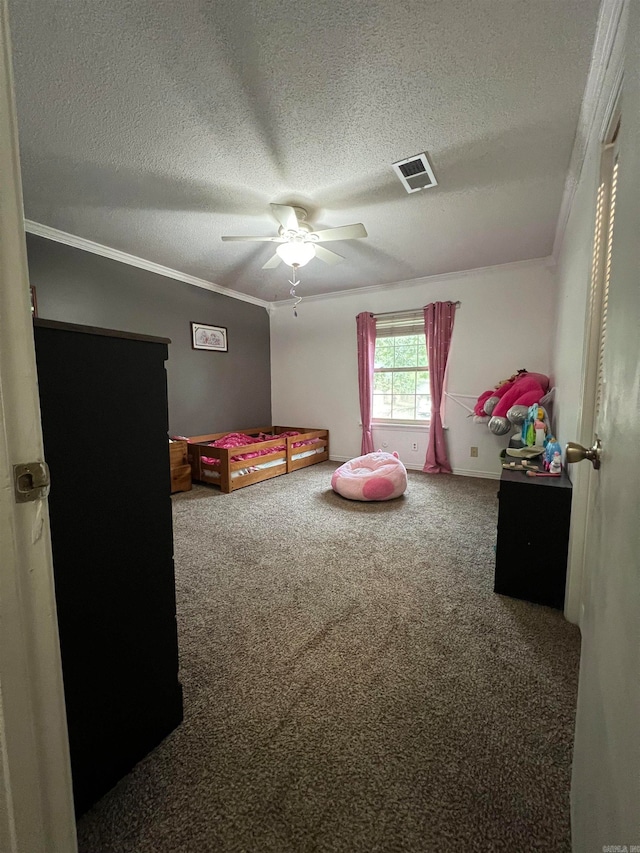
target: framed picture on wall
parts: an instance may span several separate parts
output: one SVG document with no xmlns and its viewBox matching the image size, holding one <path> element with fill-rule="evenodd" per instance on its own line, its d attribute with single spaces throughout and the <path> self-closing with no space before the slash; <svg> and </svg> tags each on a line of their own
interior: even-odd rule
<svg viewBox="0 0 640 853">
<path fill-rule="evenodd" d="M 191 322 L 192 340 L 192 348 L 196 349 L 227 352 L 228 348 L 227 331 L 226 327 L 220 327 Z"/>
</svg>

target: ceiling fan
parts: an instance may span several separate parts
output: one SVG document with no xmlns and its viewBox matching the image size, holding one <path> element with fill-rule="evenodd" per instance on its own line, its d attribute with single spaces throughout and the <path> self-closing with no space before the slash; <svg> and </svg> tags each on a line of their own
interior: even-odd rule
<svg viewBox="0 0 640 853">
<path fill-rule="evenodd" d="M 283 261 L 296 269 L 303 266 L 315 257 L 331 265 L 339 263 L 345 259 L 336 253 L 323 247 L 319 243 L 337 240 L 344 240 L 367 237 L 367 231 L 361 223 L 314 231 L 306 220 L 307 212 L 302 207 L 278 204 L 270 204 L 272 213 L 280 225 L 277 236 L 270 237 L 250 236 L 222 236 L 222 241 L 253 241 L 278 243 L 275 255 L 263 265 L 263 269 L 275 268 Z"/>
</svg>

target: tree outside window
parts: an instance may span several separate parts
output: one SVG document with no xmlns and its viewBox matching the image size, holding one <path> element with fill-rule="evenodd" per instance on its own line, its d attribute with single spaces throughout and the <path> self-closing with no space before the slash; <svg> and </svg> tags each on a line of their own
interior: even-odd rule
<svg viewBox="0 0 640 853">
<path fill-rule="evenodd" d="M 379 421 L 428 422 L 430 417 L 430 400 L 429 377 L 425 337 L 424 334 L 414 334 L 385 336 L 376 338 L 374 373 L 373 402 L 373 419 Z"/>
</svg>

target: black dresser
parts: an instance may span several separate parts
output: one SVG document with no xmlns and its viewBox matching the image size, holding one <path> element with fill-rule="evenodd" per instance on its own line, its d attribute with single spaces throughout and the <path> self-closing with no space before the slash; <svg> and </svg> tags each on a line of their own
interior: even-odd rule
<svg viewBox="0 0 640 853">
<path fill-rule="evenodd" d="M 560 477 L 529 477 L 524 472 L 503 470 L 500 480 L 498 526 L 494 592 L 557 608 L 563 609 L 564 605 L 572 491 L 571 483 L 564 468 Z M 507 457 L 505 461 L 520 461 Z"/>
<path fill-rule="evenodd" d="M 168 356 L 168 340 L 35 319 L 34 329 L 45 454 L 52 475 L 49 503 L 57 607 L 76 814 L 85 811 L 181 722 L 182 718 L 182 691 L 179 683 L 169 457 L 165 360 Z"/>
</svg>

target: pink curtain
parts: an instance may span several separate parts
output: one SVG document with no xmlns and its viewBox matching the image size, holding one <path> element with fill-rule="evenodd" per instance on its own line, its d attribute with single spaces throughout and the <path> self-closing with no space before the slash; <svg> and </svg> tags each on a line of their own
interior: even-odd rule
<svg viewBox="0 0 640 853">
<path fill-rule="evenodd" d="M 361 451 L 362 455 L 372 452 L 374 449 L 371 432 L 372 402 L 376 329 L 376 320 L 370 312 L 362 312 L 356 316 L 357 333 L 359 398 L 362 426 L 362 436 Z"/>
<path fill-rule="evenodd" d="M 441 410 L 444 390 L 447 362 L 452 334 L 456 307 L 453 302 L 435 302 L 424 307 L 425 328 L 430 380 L 431 404 L 431 419 L 428 446 L 423 471 L 427 473 L 451 473 L 452 471 L 447 455 L 445 436 L 442 423 Z"/>
</svg>

